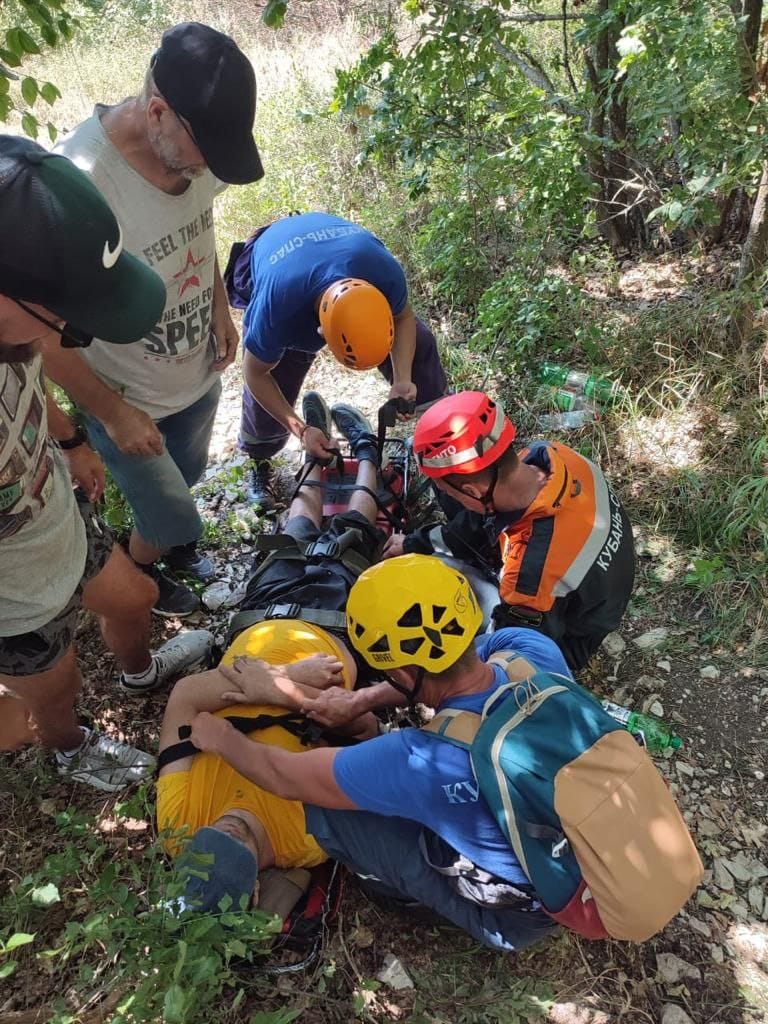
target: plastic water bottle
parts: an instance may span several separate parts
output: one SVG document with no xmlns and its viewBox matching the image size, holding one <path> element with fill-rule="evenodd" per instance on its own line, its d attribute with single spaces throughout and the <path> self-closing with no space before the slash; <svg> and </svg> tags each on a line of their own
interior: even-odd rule
<svg viewBox="0 0 768 1024">
<path fill-rule="evenodd" d="M 568 412 L 586 408 L 588 404 L 585 399 L 583 394 L 568 388 L 553 389 L 547 397 L 553 406 L 561 411 Z"/>
<path fill-rule="evenodd" d="M 570 369 L 561 365 L 545 361 L 540 368 L 540 379 L 545 383 L 557 388 L 565 387 L 577 392 L 581 392 L 589 399 L 606 403 L 616 399 L 622 393 L 619 385 L 609 379 L 584 372 Z"/>
<path fill-rule="evenodd" d="M 541 428 L 545 430 L 577 430 L 596 419 L 595 409 L 585 407 L 575 410 L 540 416 L 538 421 Z"/>
<path fill-rule="evenodd" d="M 652 753 L 659 753 L 668 748 L 676 750 L 682 747 L 682 739 L 673 733 L 663 721 L 655 716 L 636 712 L 606 700 L 602 700 L 601 705 L 605 711 L 635 737 L 639 743 Z"/>
</svg>

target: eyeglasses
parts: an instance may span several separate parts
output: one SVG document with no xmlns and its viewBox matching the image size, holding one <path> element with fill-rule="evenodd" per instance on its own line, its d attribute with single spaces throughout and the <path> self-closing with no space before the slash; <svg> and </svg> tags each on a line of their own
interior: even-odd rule
<svg viewBox="0 0 768 1024">
<path fill-rule="evenodd" d="M 88 347 L 92 342 L 94 336 L 67 323 L 63 327 L 43 316 L 18 299 L 12 300 L 29 315 L 52 330 L 60 336 L 62 348 L 81 348 Z"/>
<path fill-rule="evenodd" d="M 176 111 L 172 111 L 177 120 L 181 125 L 195 146 L 199 150 L 198 144 L 193 133 L 186 123 L 182 118 Z"/>
</svg>

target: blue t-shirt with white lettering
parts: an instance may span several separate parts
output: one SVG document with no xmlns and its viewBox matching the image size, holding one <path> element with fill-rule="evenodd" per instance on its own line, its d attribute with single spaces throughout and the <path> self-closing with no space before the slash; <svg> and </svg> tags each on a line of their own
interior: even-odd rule
<svg viewBox="0 0 768 1024">
<path fill-rule="evenodd" d="M 468 752 L 415 728 L 407 728 L 340 750 L 334 760 L 335 781 L 345 795 L 361 809 L 386 816 L 401 817 L 421 823 L 478 866 L 513 884 L 525 884 L 527 880 L 516 857 L 496 822 L 474 779 Z M 515 651 L 540 671 L 572 676 L 558 647 L 550 638 L 526 628 L 507 628 L 479 638 L 476 644 L 480 659 L 486 662 L 492 654 L 502 651 Z M 495 681 L 492 687 L 480 693 L 448 699 L 438 710 L 449 707 L 478 712 L 495 689 L 509 682 L 502 668 L 494 666 Z"/>
<path fill-rule="evenodd" d="M 311 353 L 319 351 L 326 343 L 317 332 L 318 321 L 314 303 L 334 281 L 349 277 L 360 278 L 374 285 L 385 295 L 396 317 L 408 303 L 407 283 L 401 266 L 376 236 L 360 226 L 336 216 L 316 212 L 283 218 L 271 225 L 253 244 L 251 256 L 252 294 L 244 315 L 243 334 L 245 348 L 265 363 L 277 363 L 288 349 Z"/>
</svg>

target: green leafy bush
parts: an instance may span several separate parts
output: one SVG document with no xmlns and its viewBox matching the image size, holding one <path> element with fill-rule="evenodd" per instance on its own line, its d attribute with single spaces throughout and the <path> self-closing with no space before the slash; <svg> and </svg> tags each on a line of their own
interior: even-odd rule
<svg viewBox="0 0 768 1024">
<path fill-rule="evenodd" d="M 125 855 L 104 837 L 92 819 L 68 809 L 55 817 L 59 840 L 57 852 L 46 857 L 40 868 L 20 879 L 3 902 L 0 916 L 6 924 L 0 932 L 0 977 L 12 976 L 22 956 L 46 965 L 46 972 L 62 979 L 60 990 L 67 986 L 83 1005 L 97 992 L 115 993 L 118 999 L 111 1024 L 137 1024 L 161 1020 L 169 1024 L 193 1024 L 211 1021 L 211 1013 L 238 1006 L 247 992 L 237 970 L 258 970 L 257 961 L 267 948 L 266 941 L 279 929 L 278 921 L 254 910 L 244 913 L 230 906 L 217 915 L 172 910 L 184 886 L 184 876 L 173 872 L 155 843 Z M 76 1019 L 72 1006 L 61 998 L 55 1005 L 51 1024 L 67 1024 Z M 135 813 L 136 804 L 145 802 L 140 796 L 124 807 L 121 814 Z M 264 1022 L 275 1022 L 280 1018 L 267 1015 Z"/>
</svg>

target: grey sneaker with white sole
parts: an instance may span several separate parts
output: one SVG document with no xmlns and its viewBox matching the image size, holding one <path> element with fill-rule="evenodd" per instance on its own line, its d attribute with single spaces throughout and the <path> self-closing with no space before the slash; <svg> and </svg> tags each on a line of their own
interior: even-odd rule
<svg viewBox="0 0 768 1024">
<path fill-rule="evenodd" d="M 81 747 L 73 751 L 56 751 L 55 756 L 58 773 L 71 781 L 83 783 L 105 792 L 116 792 L 128 786 L 152 778 L 157 760 L 153 756 L 127 744 L 81 726 L 84 737 Z"/>
<path fill-rule="evenodd" d="M 136 675 L 120 674 L 119 685 L 128 692 L 136 694 L 151 692 L 161 688 L 181 677 L 208 667 L 214 640 L 213 634 L 206 630 L 191 630 L 180 634 L 165 642 L 152 656 L 152 664 L 145 674 Z"/>
</svg>

